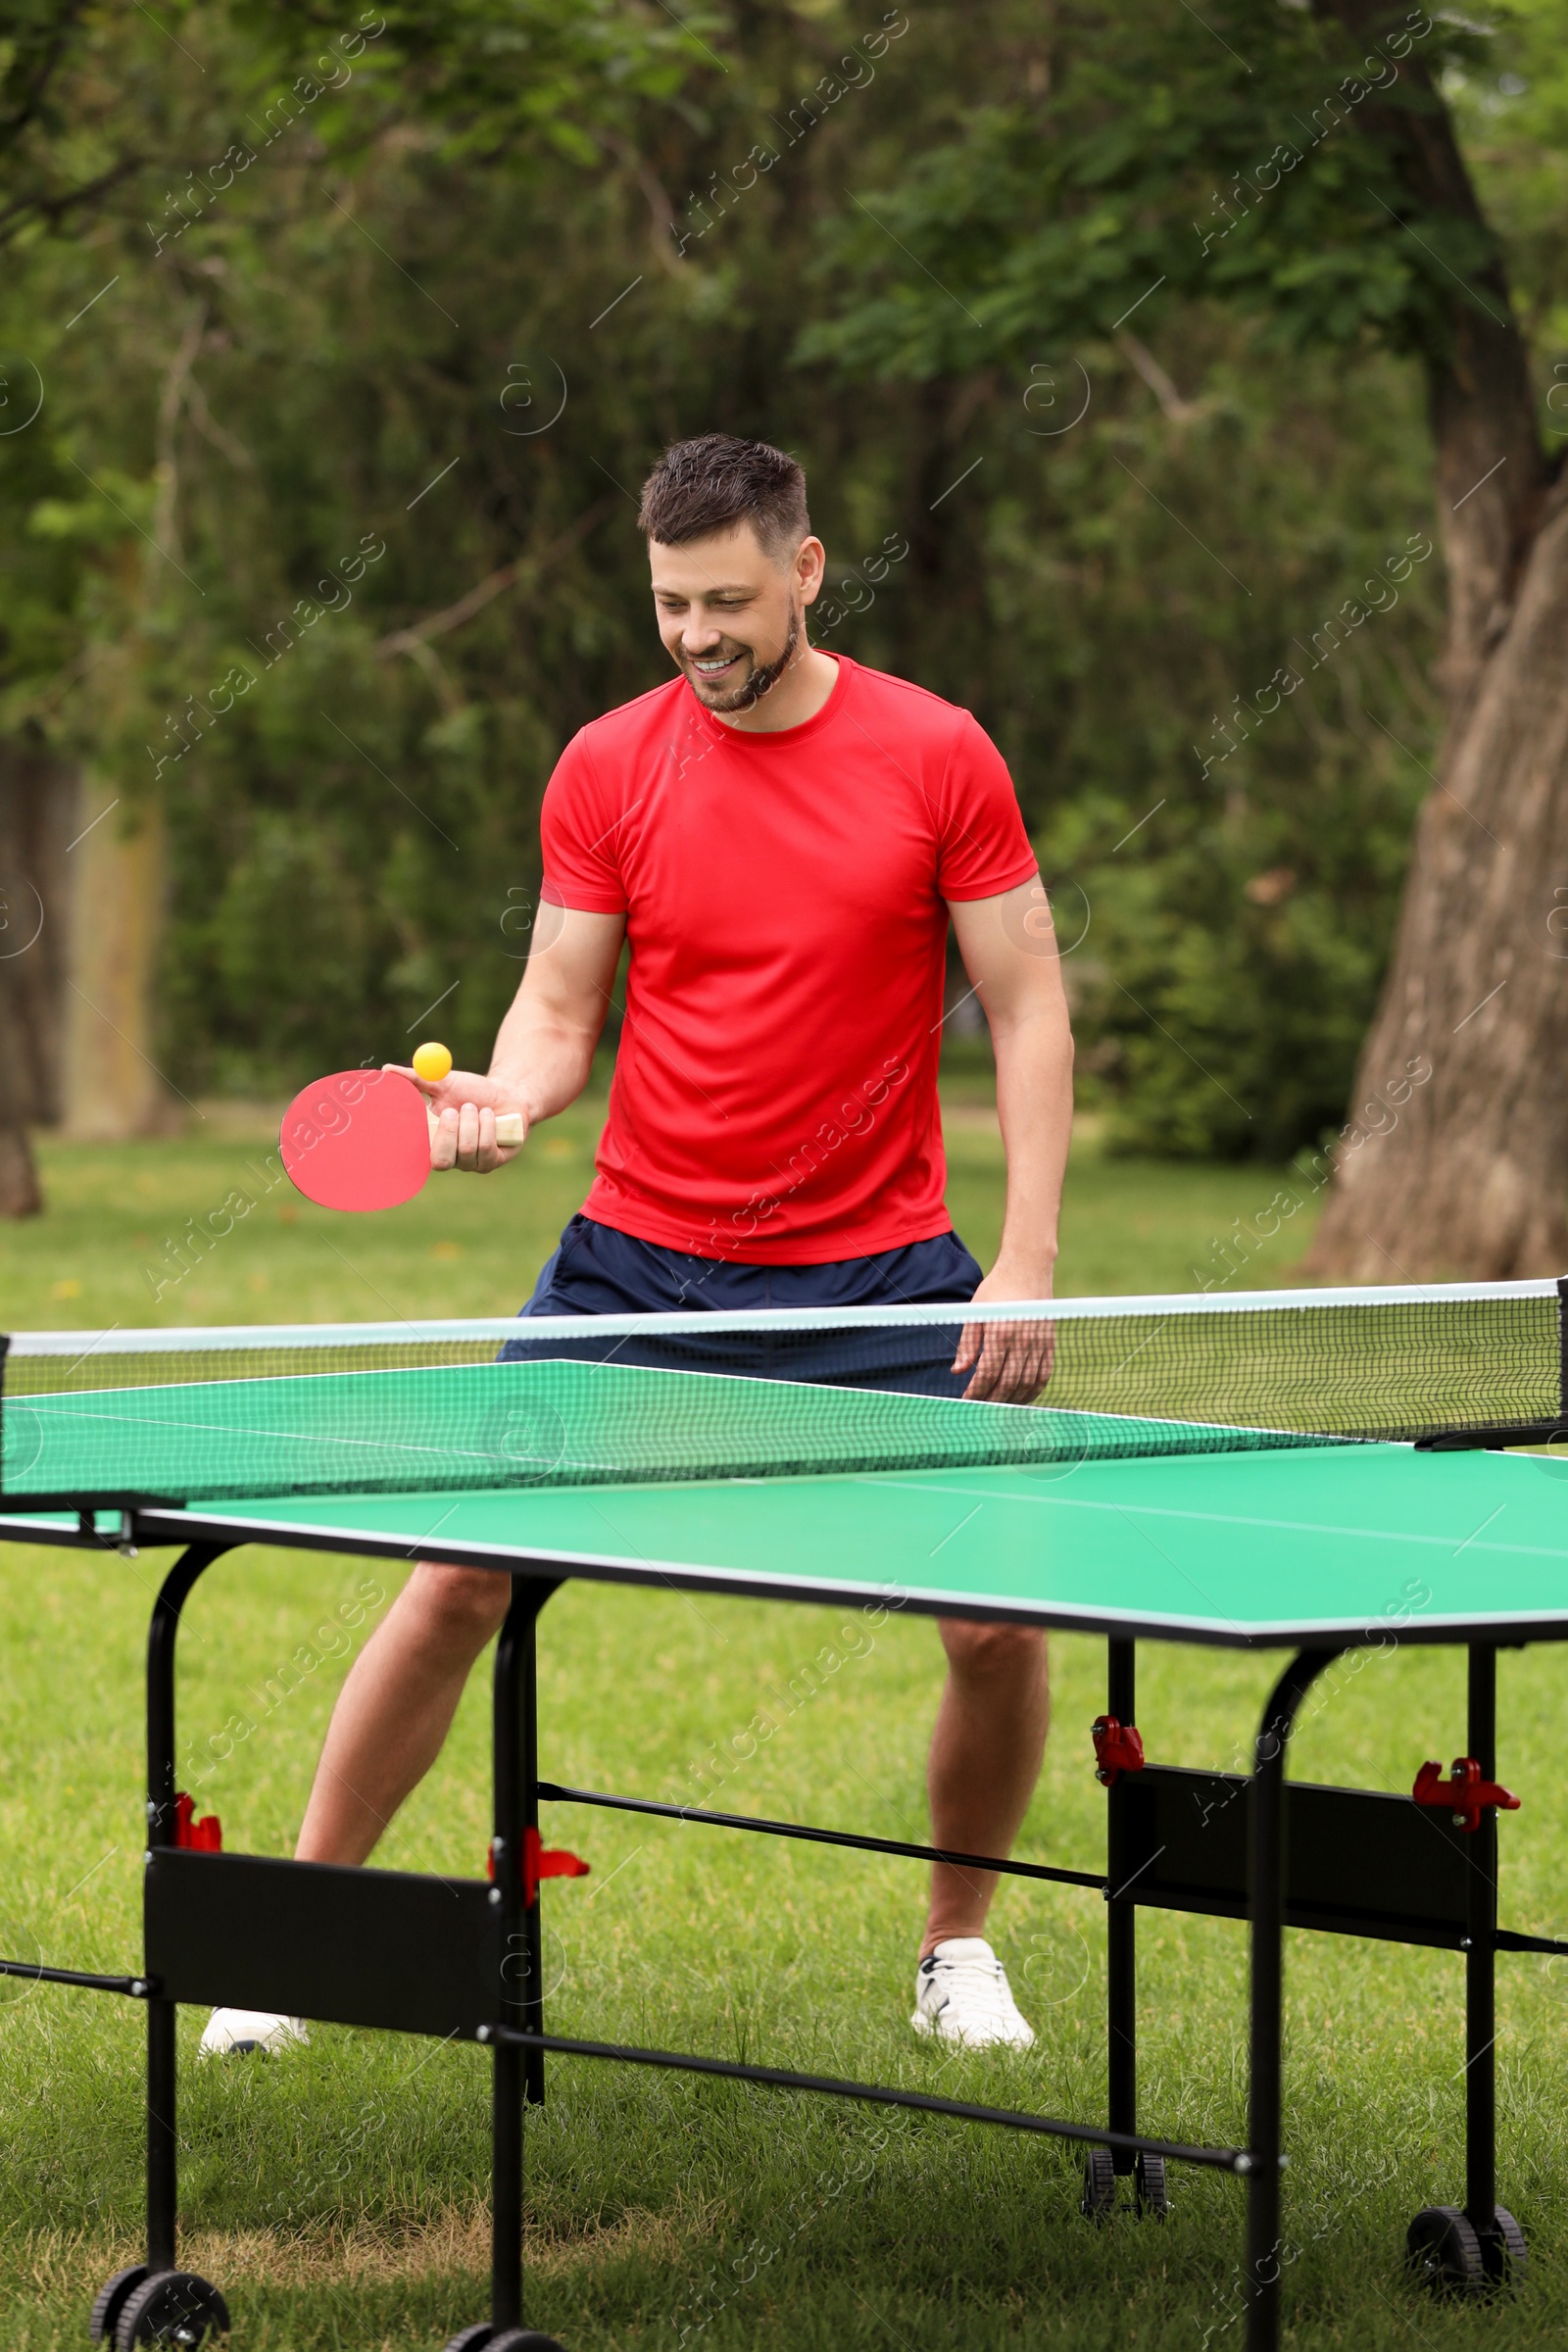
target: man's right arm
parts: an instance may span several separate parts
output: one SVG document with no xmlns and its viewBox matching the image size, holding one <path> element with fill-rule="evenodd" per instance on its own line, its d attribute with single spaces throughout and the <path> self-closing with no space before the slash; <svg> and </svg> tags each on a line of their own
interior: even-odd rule
<svg viewBox="0 0 1568 2352">
<path fill-rule="evenodd" d="M 612 991 L 625 931 L 626 915 L 570 909 L 547 904 L 540 906 L 531 952 L 518 991 L 501 1025 L 488 1077 L 455 1070 L 444 1080 L 422 1086 L 441 1121 L 432 1145 L 432 1167 L 488 1173 L 514 1156 L 516 1149 L 496 1145 L 494 1122 L 497 1111 L 521 1111 L 525 1128 L 564 1109 L 583 1091 L 591 1073 L 593 1056 L 612 1000 Z"/>
</svg>

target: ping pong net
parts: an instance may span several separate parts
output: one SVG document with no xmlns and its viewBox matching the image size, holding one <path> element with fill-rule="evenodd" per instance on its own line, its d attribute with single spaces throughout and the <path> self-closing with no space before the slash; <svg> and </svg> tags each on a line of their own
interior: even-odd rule
<svg viewBox="0 0 1568 2352">
<path fill-rule="evenodd" d="M 19 1334 L 0 1344 L 0 1501 L 24 1509 L 103 1507 L 329 1493 L 399 1493 L 1014 1466 L 1059 1472 L 1085 1459 L 1388 1441 L 1542 1443 L 1568 1425 L 1568 1281 L 1060 1301 L 1014 1306 L 812 1309 L 389 1324 Z M 1050 1371 L 1035 1402 L 969 1398 L 952 1367 L 966 1329 L 984 1345 Z"/>
</svg>

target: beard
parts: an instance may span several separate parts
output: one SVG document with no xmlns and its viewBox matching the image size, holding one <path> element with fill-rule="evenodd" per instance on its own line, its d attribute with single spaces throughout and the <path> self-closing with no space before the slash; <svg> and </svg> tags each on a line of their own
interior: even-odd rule
<svg viewBox="0 0 1568 2352">
<path fill-rule="evenodd" d="M 802 617 L 800 609 L 792 606 L 784 648 L 776 659 L 764 664 L 757 662 L 751 648 L 738 649 L 745 654 L 751 665 L 743 682 L 715 693 L 710 690 L 695 669 L 687 664 L 687 676 L 696 687 L 704 707 L 718 715 L 752 709 L 774 686 L 795 661 L 802 643 Z"/>
</svg>

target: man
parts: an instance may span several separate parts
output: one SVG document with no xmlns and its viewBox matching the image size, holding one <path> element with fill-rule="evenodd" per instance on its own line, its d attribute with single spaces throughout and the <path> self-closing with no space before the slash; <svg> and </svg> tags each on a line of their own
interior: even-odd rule
<svg viewBox="0 0 1568 2352">
<path fill-rule="evenodd" d="M 796 462 L 766 445 L 710 434 L 669 449 L 646 482 L 641 508 L 659 633 L 680 676 L 584 728 L 563 754 L 544 799 L 544 905 L 530 958 L 486 1077 L 458 1072 L 425 1089 L 440 1115 L 432 1164 L 488 1174 L 514 1154 L 495 1142 L 496 1112 L 519 1110 L 529 1125 L 564 1110 L 586 1086 L 624 942 L 631 948 L 622 1034 L 593 1189 L 541 1276 L 525 1314 L 1049 1298 L 1071 1106 L 1070 1028 L 1043 890 L 1004 761 L 972 716 L 920 689 L 809 646 L 805 620 L 825 569 Z M 362 1863 L 440 1750 L 470 1669 L 505 1615 L 509 1579 L 421 1562 L 348 1676 L 330 1726 L 296 1852 L 305 1860 Z M 948 1671 L 928 1764 L 932 1840 L 948 1850 L 1006 1855 L 1037 1780 L 1049 1716 L 1045 1642 L 1029 1628 L 941 1622 Z M 998 1262 L 984 1279 L 946 1215 L 937 1077 L 948 919 L 993 1036 L 1008 1182 Z M 1026 2046 L 1034 2038 L 983 1931 L 997 1874 L 936 1864 L 917 1970 L 913 2026 L 951 2040 Z M 966 1326 L 956 1358 L 919 1383 L 941 1393 L 1027 1402 L 1048 1377 L 1047 1325 Z M 218 2011 L 202 2048 L 278 2047 L 303 2032 L 296 2021 Z"/>
</svg>

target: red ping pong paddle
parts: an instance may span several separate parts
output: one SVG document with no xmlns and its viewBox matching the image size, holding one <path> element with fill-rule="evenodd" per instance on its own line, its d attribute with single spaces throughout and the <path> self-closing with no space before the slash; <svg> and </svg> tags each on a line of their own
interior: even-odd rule
<svg viewBox="0 0 1568 2352">
<path fill-rule="evenodd" d="M 430 1148 L 437 1117 L 419 1089 L 396 1071 L 360 1069 L 329 1074 L 302 1090 L 289 1105 L 280 1128 L 279 1147 L 284 1168 L 297 1190 L 317 1204 L 344 1211 L 373 1211 L 400 1205 L 416 1196 L 431 1173 Z M 519 1146 L 525 1138 L 520 1113 L 496 1115 L 497 1142 Z"/>
</svg>

